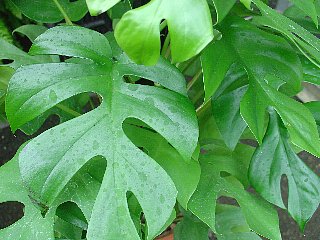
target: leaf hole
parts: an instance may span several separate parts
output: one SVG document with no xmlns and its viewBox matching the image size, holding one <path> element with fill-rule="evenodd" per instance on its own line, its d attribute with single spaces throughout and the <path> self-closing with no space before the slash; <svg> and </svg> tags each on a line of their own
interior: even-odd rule
<svg viewBox="0 0 320 240">
<path fill-rule="evenodd" d="M 9 201 L 1 203 L 0 204 L 0 229 L 3 229 L 8 227 L 15 223 L 19 220 L 24 216 L 24 208 L 25 208 L 24 204 L 16 201 Z"/>
<path fill-rule="evenodd" d="M 3 65 L 8 65 L 14 62 L 14 60 L 10 59 L 1 59 Z"/>
<path fill-rule="evenodd" d="M 87 229 L 87 221 L 82 211 L 78 206 L 76 203 L 68 201 L 68 202 L 63 203 L 60 205 L 59 206 L 56 211 L 56 216 L 73 225 L 82 229 Z"/>
</svg>

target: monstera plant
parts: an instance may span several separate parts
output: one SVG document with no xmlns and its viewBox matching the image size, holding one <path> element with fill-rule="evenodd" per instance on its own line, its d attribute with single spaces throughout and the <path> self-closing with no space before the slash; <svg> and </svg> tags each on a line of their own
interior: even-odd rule
<svg viewBox="0 0 320 240">
<path fill-rule="evenodd" d="M 2 121 L 7 121 L 13 133 L 20 130 L 29 135 L 36 133 L 50 115 L 59 115 L 60 123 L 38 135 L 22 145 L 13 158 L 0 168 L 0 203 L 18 202 L 24 205 L 23 217 L 0 231 L 0 239 L 28 239 L 148 240 L 160 238 L 164 233 L 173 231 L 174 239 L 206 240 L 213 236 L 220 240 L 268 238 L 274 240 L 282 239 L 276 207 L 283 208 L 295 220 L 302 231 L 318 207 L 320 200 L 320 179 L 299 157 L 301 150 L 320 158 L 320 102 L 301 102 L 295 96 L 303 90 L 303 82 L 320 86 L 320 45 L 318 25 L 320 14 L 320 0 L 291 0 L 291 6 L 283 13 L 274 10 L 268 1 L 256 0 L 153 0 L 149 1 L 117 0 L 44 0 L 38 1 L 4 0 L 2 10 L 26 23 L 13 31 L 33 43 L 28 50 L 10 36 L 4 23 L 0 43 L 0 111 Z M 83 27 L 83 17 L 89 15 L 109 18 L 113 29 L 103 33 Z M 287 198 L 282 197 L 281 186 L 283 175 L 287 180 L 289 191 Z"/>
</svg>

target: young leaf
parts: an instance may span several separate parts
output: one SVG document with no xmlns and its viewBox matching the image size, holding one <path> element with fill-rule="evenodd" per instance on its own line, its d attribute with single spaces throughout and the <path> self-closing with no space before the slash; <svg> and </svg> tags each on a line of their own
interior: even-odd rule
<svg viewBox="0 0 320 240">
<path fill-rule="evenodd" d="M 206 153 L 201 155 L 200 162 L 202 172 L 199 185 L 193 196 L 191 198 L 188 205 L 188 209 L 211 228 L 214 232 L 220 233 L 216 227 L 216 218 L 215 214 L 216 208 L 216 200 L 222 195 L 235 198 L 239 204 L 250 228 L 251 229 L 259 234 L 268 238 L 277 240 L 281 238 L 278 224 L 279 224 L 276 211 L 274 210 L 272 206 L 262 199 L 250 193 L 243 189 L 243 185 L 233 176 L 246 176 L 246 168 L 244 163 L 250 161 L 250 157 L 238 153 L 239 150 L 249 155 L 250 151 L 250 146 L 240 145 L 235 151 L 230 153 L 227 149 L 212 144 L 205 147 L 204 150 Z M 242 165 L 238 163 L 242 161 Z M 228 175 L 225 177 L 221 176 L 223 175 Z"/>
<path fill-rule="evenodd" d="M 197 122 L 193 106 L 186 97 L 186 92 L 181 91 L 185 82 L 178 70 L 165 61 L 154 67 L 149 68 L 125 62 L 112 62 L 111 49 L 105 37 L 93 31 L 78 27 L 57 27 L 49 30 L 37 38 L 31 50 L 32 54 L 57 54 L 90 59 L 93 63 L 57 63 L 27 66 L 19 69 L 10 81 L 7 99 L 6 111 L 13 130 L 62 101 L 74 95 L 84 92 L 97 92 L 103 100 L 100 106 L 88 113 L 48 130 L 28 143 L 19 156 L 22 177 L 31 189 L 35 198 L 50 206 L 67 183 L 88 160 L 95 156 L 104 156 L 108 164 L 100 189 L 95 202 L 88 228 L 88 239 L 108 238 L 113 239 L 140 239 L 135 227 L 131 219 L 127 204 L 126 194 L 129 190 L 136 196 L 142 208 L 148 224 L 148 238 L 154 237 L 170 217 L 176 198 L 176 190 L 172 181 L 165 171 L 148 156 L 141 151 L 128 139 L 123 130 L 122 124 L 125 119 L 130 117 L 140 119 L 161 134 L 181 155 L 185 159 L 190 159 L 197 143 L 198 135 Z M 125 83 L 122 77 L 126 74 L 137 75 L 148 78 L 148 73 L 159 69 L 156 81 L 169 89 Z M 27 87 L 20 83 L 27 81 Z M 73 37 L 78 34 L 82 39 Z M 167 78 L 168 72 L 174 73 Z M 169 83 L 176 81 L 174 85 Z"/>
<path fill-rule="evenodd" d="M 25 0 L 11 0 L 14 5 L 17 6 L 22 13 L 29 18 L 39 22 L 46 23 L 55 23 L 60 21 L 64 18 L 64 14 L 68 15 L 72 21 L 77 21 L 81 19 L 85 15 L 87 11 L 85 0 L 79 0 L 72 2 L 68 0 L 35 0 L 31 1 Z M 64 13 L 60 10 L 62 9 Z"/>
<path fill-rule="evenodd" d="M 281 121 L 278 117 L 274 110 L 270 111 L 270 118 L 268 130 L 261 146 L 258 147 L 252 159 L 249 173 L 250 181 L 253 186 L 266 200 L 283 208 L 285 208 L 281 195 L 280 183 L 282 175 L 286 175 L 289 187 L 288 206 L 288 210 L 291 215 L 297 222 L 302 231 L 306 223 L 311 217 L 318 207 L 320 200 L 320 180 L 316 174 L 305 165 L 293 150 L 290 144 L 288 133 Z"/>
<path fill-rule="evenodd" d="M 86 0 L 86 2 L 88 6 L 89 11 L 92 16 L 96 16 L 110 9 L 115 5 L 121 1 L 122 0 Z"/>
<path fill-rule="evenodd" d="M 18 161 L 18 152 L 15 157 L 3 166 L 0 167 L 0 179 L 1 177 L 0 189 L 1 193 L 0 198 L 1 203 L 8 201 L 16 201 L 24 204 L 24 216 L 19 220 L 12 225 L 6 228 L 0 230 L 0 239 L 32 239 L 39 240 L 50 239 L 54 239 L 53 232 L 53 216 L 51 215 L 44 218 L 42 217 L 41 212 L 33 203 L 29 197 L 27 191 L 23 185 L 20 176 Z"/>
<path fill-rule="evenodd" d="M 139 64 L 152 65 L 156 64 L 159 58 L 160 52 L 160 36 L 159 25 L 162 20 L 166 19 L 170 35 L 170 46 L 173 62 L 182 62 L 187 60 L 199 53 L 213 38 L 212 22 L 209 9 L 206 0 L 187 0 L 183 1 L 177 0 L 153 0 L 141 7 L 131 10 L 124 14 L 120 21 L 117 25 L 115 31 L 115 36 L 119 45 L 127 54 L 132 60 Z"/>
</svg>

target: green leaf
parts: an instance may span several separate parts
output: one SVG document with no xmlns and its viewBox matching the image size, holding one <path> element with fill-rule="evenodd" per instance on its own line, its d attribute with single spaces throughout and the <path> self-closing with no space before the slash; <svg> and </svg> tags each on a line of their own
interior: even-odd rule
<svg viewBox="0 0 320 240">
<path fill-rule="evenodd" d="M 278 223 L 277 213 L 272 206 L 262 199 L 244 190 L 242 185 L 238 180 L 245 181 L 240 178 L 246 176 L 247 166 L 250 160 L 250 152 L 253 153 L 249 146 L 241 145 L 233 152 L 221 146 L 211 144 L 202 149 L 205 153 L 200 156 L 200 163 L 202 171 L 199 186 L 189 202 L 188 209 L 211 228 L 215 232 L 220 233 L 216 227 L 216 200 L 222 195 L 235 198 L 240 206 L 248 224 L 251 229 L 261 235 L 271 239 L 281 239 Z"/>
<path fill-rule="evenodd" d="M 220 23 L 227 15 L 236 2 L 236 0 L 231 0 L 227 1 L 223 0 L 212 0 L 214 6 L 216 10 L 216 23 Z"/>
<path fill-rule="evenodd" d="M 122 0 L 86 0 L 86 2 L 88 6 L 89 11 L 92 16 L 96 16 L 110 9 Z"/>
<path fill-rule="evenodd" d="M 305 29 L 293 21 L 272 9 L 259 0 L 251 0 L 260 10 L 263 16 L 255 19 L 255 23 L 266 26 L 270 27 L 280 32 L 297 46 L 299 50 L 315 64 L 319 67 L 320 59 L 320 40 L 315 36 Z"/>
<path fill-rule="evenodd" d="M 160 32 L 159 27 L 161 20 L 166 19 L 170 34 L 170 46 L 173 62 L 182 62 L 187 60 L 199 53 L 213 38 L 213 34 L 212 23 L 209 9 L 206 0 L 188 0 L 184 1 L 176 0 L 154 0 L 141 7 L 131 10 L 124 14 L 120 21 L 117 25 L 115 31 L 115 36 L 119 45 L 128 55 L 132 60 L 139 64 L 152 65 L 156 64 L 159 58 L 161 45 L 160 40 Z"/>
<path fill-rule="evenodd" d="M 313 102 L 309 102 L 304 104 L 310 111 L 312 114 L 316 122 L 318 129 L 319 134 L 320 132 L 320 103 L 319 101 L 315 101 Z"/>
<path fill-rule="evenodd" d="M 53 216 L 51 215 L 44 218 L 42 217 L 41 212 L 33 203 L 29 197 L 27 191 L 23 185 L 20 176 L 18 161 L 18 153 L 14 158 L 4 165 L 0 167 L 0 175 L 1 179 L 0 190 L 1 190 L 0 201 L 1 203 L 9 201 L 16 201 L 24 204 L 24 216 L 19 220 L 12 225 L 6 228 L 0 230 L 0 239 L 34 239 L 36 240 L 53 239 Z"/>
<path fill-rule="evenodd" d="M 216 226 L 217 230 L 220 234 L 216 235 L 218 240 L 228 240 L 232 239 L 243 240 L 261 240 L 261 238 L 257 235 L 251 231 L 240 208 L 235 206 L 223 204 L 217 204 L 216 211 Z"/>
<path fill-rule="evenodd" d="M 177 199 L 180 204 L 185 208 L 187 208 L 187 204 L 190 198 L 194 192 L 198 184 L 200 177 L 200 166 L 197 160 L 192 159 L 186 163 L 179 153 L 172 147 L 168 143 L 165 139 L 158 134 L 146 129 L 142 128 L 137 126 L 130 124 L 124 125 L 124 130 L 127 135 L 134 144 L 138 147 L 143 147 L 143 149 L 147 150 L 148 155 L 157 161 L 157 162 L 169 175 L 173 181 L 176 187 L 178 192 Z"/>
<path fill-rule="evenodd" d="M 303 68 L 304 77 L 304 81 L 307 82 L 320 86 L 320 71 L 319 67 L 316 66 L 306 58 L 302 57 L 301 60 L 301 61 Z"/>
<path fill-rule="evenodd" d="M 13 130 L 62 101 L 74 95 L 85 92 L 96 92 L 104 99 L 98 108 L 49 130 L 35 138 L 24 148 L 19 157 L 22 177 L 32 191 L 33 197 L 50 206 L 67 183 L 88 160 L 95 156 L 103 156 L 108 163 L 99 192 L 95 201 L 88 228 L 88 239 L 112 238 L 121 239 L 140 239 L 131 218 L 127 204 L 126 194 L 129 190 L 136 196 L 142 208 L 148 224 L 148 239 L 154 237 L 170 217 L 176 200 L 176 189 L 171 179 L 161 167 L 147 155 L 137 148 L 127 137 L 123 131 L 122 124 L 127 117 L 140 119 L 162 135 L 186 160 L 190 159 L 197 145 L 198 133 L 196 116 L 192 105 L 186 97 L 186 92 L 175 92 L 185 88 L 184 78 L 173 66 L 164 60 L 154 67 L 145 67 L 126 62 L 112 62 L 110 46 L 104 36 L 87 29 L 76 27 L 57 27 L 49 30 L 37 38 L 31 49 L 32 54 L 57 54 L 90 59 L 93 63 L 54 63 L 21 67 L 11 79 L 7 97 L 6 111 Z M 170 89 L 125 83 L 122 76 L 130 74 L 148 78 L 150 72 L 156 73 L 151 80 L 157 79 L 157 82 Z M 81 38 L 73 38 L 78 34 Z M 87 39 L 92 41 L 86 45 Z"/>
<path fill-rule="evenodd" d="M 38 22 L 47 23 L 55 23 L 60 21 L 65 18 L 62 12 L 61 13 L 61 8 L 69 18 L 73 21 L 77 21 L 81 19 L 85 15 L 87 11 L 85 0 L 79 0 L 72 2 L 68 0 L 35 0 L 31 1 L 25 0 L 11 0 L 12 3 L 19 8 L 22 13 L 29 18 L 34 20 Z"/>
<path fill-rule="evenodd" d="M 280 207 L 285 208 L 281 195 L 280 185 L 282 176 L 287 175 L 289 189 L 288 204 L 288 210 L 290 214 L 297 222 L 303 231 L 306 223 L 311 217 L 318 207 L 320 200 L 320 180 L 316 174 L 306 166 L 296 154 L 290 145 L 289 136 L 287 131 L 275 112 L 270 110 L 270 119 L 268 129 L 262 145 L 258 147 L 252 159 L 249 173 L 250 177 L 250 181 L 254 188 L 268 201 Z"/>
<path fill-rule="evenodd" d="M 317 12 L 315 4 L 316 1 L 314 0 L 290 0 L 293 4 L 303 11 L 308 17 L 309 15 L 315 24 L 317 28 L 318 26 L 318 19 Z"/>
<path fill-rule="evenodd" d="M 45 32 L 48 28 L 44 26 L 38 25 L 29 24 L 27 25 L 23 25 L 17 28 L 12 32 L 15 33 L 19 33 L 24 35 L 28 37 L 31 41 L 32 42 L 41 34 Z"/>
<path fill-rule="evenodd" d="M 223 35 L 222 41 L 220 45 L 211 44 L 209 48 L 227 49 L 222 52 L 234 52 L 230 60 L 230 54 L 226 57 L 227 61 L 221 61 L 225 71 L 217 76 L 221 78 L 210 78 L 204 81 L 208 84 L 214 81 L 221 82 L 228 66 L 232 63 L 239 62 L 246 69 L 249 80 L 249 87 L 241 101 L 241 114 L 258 141 L 261 143 L 265 132 L 265 122 L 266 108 L 270 106 L 274 107 L 282 119 L 289 132 L 292 142 L 298 146 L 317 156 L 320 156 L 319 146 L 320 142 L 315 123 L 310 112 L 301 104 L 280 92 L 285 92 L 289 94 L 294 94 L 300 91 L 302 75 L 302 69 L 300 61 L 298 57 L 290 46 L 281 38 L 262 31 L 245 21 L 240 19 L 230 17 L 221 27 L 221 31 Z M 208 61 L 208 65 L 203 65 L 203 69 L 211 67 Z"/>
<path fill-rule="evenodd" d="M 191 213 L 186 211 L 183 211 L 184 216 L 182 221 L 178 223 L 176 227 L 174 229 L 174 239 L 179 240 L 195 240 L 193 239 L 202 240 L 208 240 L 208 234 L 209 230 L 208 226 Z"/>
<path fill-rule="evenodd" d="M 237 144 L 247 125 L 240 114 L 240 102 L 244 94 L 247 90 L 248 86 L 248 78 L 245 70 L 240 66 L 236 64 L 231 67 L 225 78 L 212 99 L 212 111 L 218 128 L 226 145 L 232 150 L 236 147 Z"/>
</svg>

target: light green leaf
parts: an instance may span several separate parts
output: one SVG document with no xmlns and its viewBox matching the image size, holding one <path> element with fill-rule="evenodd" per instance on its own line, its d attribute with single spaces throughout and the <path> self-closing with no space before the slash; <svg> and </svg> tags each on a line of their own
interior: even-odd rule
<svg viewBox="0 0 320 240">
<path fill-rule="evenodd" d="M 72 2 L 68 0 L 35 0 L 31 1 L 27 0 L 9 0 L 16 6 L 17 6 L 22 13 L 29 18 L 34 20 L 38 22 L 47 23 L 55 23 L 60 21 L 65 17 L 59 8 L 59 7 L 67 14 L 72 21 L 77 21 L 81 19 L 85 15 L 87 11 L 85 0 L 79 0 Z"/>
<path fill-rule="evenodd" d="M 192 212 L 201 220 L 205 223 L 215 232 L 220 233 L 216 227 L 216 218 L 215 214 L 216 210 L 216 200 L 222 195 L 235 198 L 239 204 L 249 226 L 252 230 L 265 237 L 275 240 L 281 239 L 278 220 L 277 213 L 272 206 L 262 199 L 244 190 L 242 184 L 233 176 L 246 176 L 246 169 L 245 165 L 241 166 L 241 163 L 248 163 L 251 159 L 237 152 L 243 148 L 243 152 L 248 154 L 250 151 L 250 147 L 241 144 L 238 149 L 240 149 L 230 153 L 228 150 L 217 145 L 212 144 L 206 146 L 203 150 L 205 153 L 200 156 L 200 163 L 202 172 L 201 175 L 200 182 L 196 191 L 190 200 L 188 207 L 188 209 Z"/>
<path fill-rule="evenodd" d="M 33 203 L 29 197 L 27 191 L 23 185 L 20 176 L 18 161 L 18 153 L 15 157 L 3 166 L 0 167 L 0 175 L 1 179 L 0 188 L 1 193 L 0 198 L 1 203 L 9 201 L 16 201 L 24 204 L 24 216 L 19 220 L 12 225 L 6 228 L 0 230 L 0 239 L 25 239 L 46 240 L 50 240 L 54 239 L 53 234 L 53 215 L 50 215 L 45 218 L 42 217 L 41 212 Z"/>
<path fill-rule="evenodd" d="M 249 173 L 251 185 L 268 201 L 280 207 L 285 208 L 281 195 L 280 185 L 282 176 L 287 175 L 289 189 L 288 204 L 288 210 L 290 214 L 297 222 L 303 231 L 306 223 L 317 209 L 320 202 L 320 180 L 316 174 L 306 166 L 296 154 L 290 145 L 288 133 L 280 119 L 278 117 L 274 110 L 270 110 L 270 118 L 268 130 L 261 146 L 258 147 L 252 159 Z"/>
<path fill-rule="evenodd" d="M 142 208 L 148 224 L 148 239 L 155 237 L 169 218 L 176 200 L 176 188 L 167 173 L 147 155 L 138 149 L 127 137 L 123 131 L 122 124 L 127 117 L 140 119 L 162 135 L 186 160 L 190 159 L 196 147 L 198 136 L 197 122 L 193 106 L 185 96 L 187 92 L 173 92 L 185 85 L 184 77 L 177 78 L 179 71 L 168 63 L 161 64 L 158 72 L 151 67 L 136 66 L 132 63 L 112 62 L 110 47 L 105 37 L 90 30 L 77 27 L 56 27 L 47 31 L 36 40 L 31 50 L 32 54 L 57 54 L 90 59 L 93 63 L 57 63 L 27 66 L 19 69 L 10 81 L 7 99 L 7 115 L 13 130 L 62 101 L 74 95 L 84 92 L 96 92 L 104 99 L 100 106 L 92 111 L 49 130 L 35 138 L 25 147 L 19 157 L 22 176 L 24 180 L 32 190 L 33 196 L 40 201 L 50 206 L 67 183 L 88 160 L 95 156 L 104 156 L 108 164 L 99 192 L 95 201 L 88 228 L 88 239 L 108 238 L 113 239 L 140 239 L 130 215 L 125 194 L 129 191 L 136 196 Z M 149 69 L 159 73 L 154 77 L 162 85 L 173 91 L 157 87 L 125 83 L 122 77 L 125 73 L 145 77 Z M 85 39 L 91 39 L 90 44 L 84 46 Z M 80 34 L 82 39 L 70 37 Z M 168 78 L 167 72 L 174 73 Z M 176 80 L 174 86 L 169 83 Z M 23 80 L 28 84 L 22 85 Z"/>
<path fill-rule="evenodd" d="M 86 2 L 88 6 L 89 11 L 92 16 L 96 16 L 110 9 L 115 5 L 121 1 L 122 0 L 86 0 Z"/>
<path fill-rule="evenodd" d="M 213 38 L 212 22 L 209 9 L 206 0 L 188 0 L 184 1 L 176 0 L 152 0 L 151 2 L 138 8 L 131 10 L 124 14 L 120 21 L 117 25 L 115 31 L 115 36 L 119 45 L 128 55 L 132 60 L 139 64 L 152 65 L 156 64 L 159 58 L 160 52 L 160 34 L 159 27 L 161 20 L 166 19 L 170 34 L 170 46 L 173 62 L 182 62 L 187 60 L 199 53 Z"/>
</svg>

